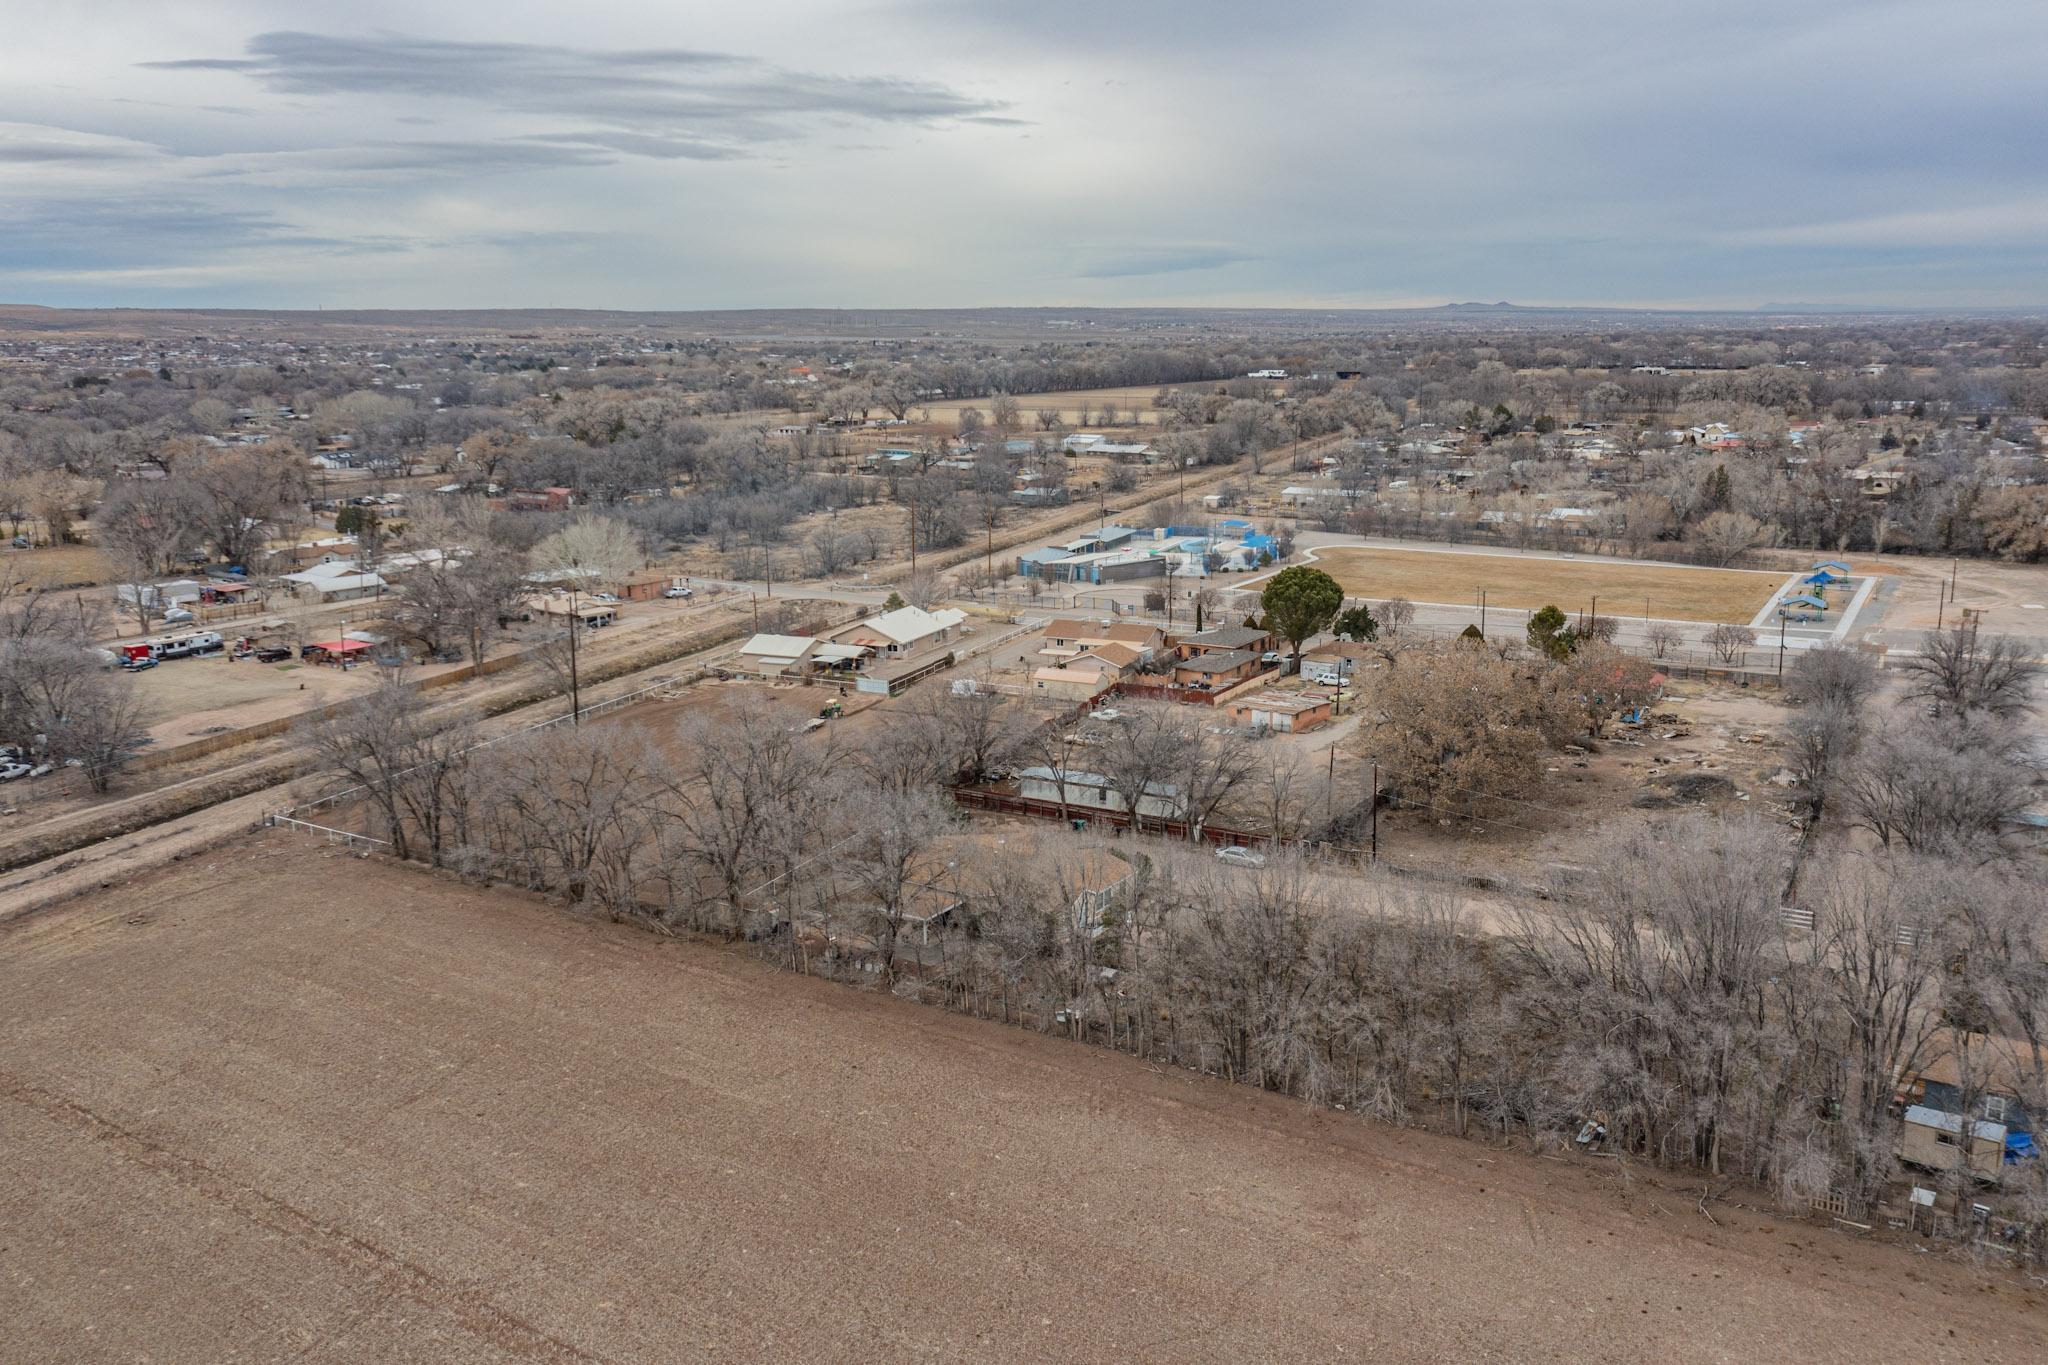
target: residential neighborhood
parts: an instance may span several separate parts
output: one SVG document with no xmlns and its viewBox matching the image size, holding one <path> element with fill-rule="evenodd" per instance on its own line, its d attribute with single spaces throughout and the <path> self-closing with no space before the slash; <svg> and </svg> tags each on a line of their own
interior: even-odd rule
<svg viewBox="0 0 2048 1365">
<path fill-rule="evenodd" d="M 324 7 L 18 5 L 0 60 L 0 1242 L 0 1365 L 118 1362 L 1970 1362 L 2048 1362 L 2048 270 L 2043 269 L 2048 8 L 2007 3 L 1765 6 L 671 5 Z"/>
</svg>

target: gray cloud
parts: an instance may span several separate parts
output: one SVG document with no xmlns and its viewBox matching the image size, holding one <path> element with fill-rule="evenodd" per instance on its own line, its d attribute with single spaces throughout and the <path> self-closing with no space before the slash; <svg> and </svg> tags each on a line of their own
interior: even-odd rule
<svg viewBox="0 0 2048 1365">
<path fill-rule="evenodd" d="M 1212 270 L 1252 260 L 1251 256 L 1237 249 L 1221 246 L 1179 246 L 1161 245 L 1099 257 L 1075 271 L 1078 278 L 1100 280 Z"/>
<path fill-rule="evenodd" d="M 53 142 L 0 141 L 0 164 L 53 164 L 133 161 L 147 155 L 147 149 L 132 145 Z"/>
<path fill-rule="evenodd" d="M 34 281 L 81 280 L 92 301 L 139 301 L 153 289 L 253 304 L 376 299 L 393 305 L 624 298 L 674 306 L 1001 302 L 1367 303 L 1474 298 L 1543 302 L 2048 303 L 2048 143 L 2019 111 L 2048 105 L 2048 6 L 2003 0 L 1918 0 L 1723 0 L 1711 5 L 1640 5 L 1618 0 L 1445 0 L 1429 6 L 1311 0 L 1261 8 L 1233 0 L 804 0 L 719 10 L 715 41 L 686 5 L 536 12 L 471 0 L 414 9 L 439 36 L 309 32 L 356 21 L 310 0 L 267 0 L 277 31 L 248 36 L 246 2 L 186 0 L 72 41 L 88 7 L 61 7 L 0 47 L 0 296 L 68 297 Z"/>
<path fill-rule="evenodd" d="M 782 69 L 731 54 L 672 48 L 599 50 L 512 43 L 446 41 L 395 34 L 353 38 L 295 31 L 260 33 L 248 42 L 248 57 L 184 59 L 141 63 L 152 70 L 230 72 L 250 76 L 272 92 L 305 96 L 373 96 L 468 102 L 512 113 L 569 119 L 606 128 L 611 150 L 661 158 L 719 159 L 753 144 L 791 139 L 818 119 L 916 124 L 1003 117 L 1001 102 L 976 98 L 930 82 L 880 77 L 826 76 Z"/>
<path fill-rule="evenodd" d="M 737 159 L 746 154 L 738 150 L 710 142 L 629 132 L 589 131 L 585 132 L 535 135 L 527 141 L 605 148 L 634 155 L 668 160 L 683 159 L 711 161 Z"/>
<path fill-rule="evenodd" d="M 122 194 L 52 198 L 0 206 L 0 272 L 102 270 L 181 265 L 218 260 L 228 254 L 260 248 L 301 248 L 344 253 L 378 250 L 392 242 L 372 236 L 335 236 L 305 232 L 287 224 L 268 210 L 223 206 L 204 199 Z"/>
</svg>

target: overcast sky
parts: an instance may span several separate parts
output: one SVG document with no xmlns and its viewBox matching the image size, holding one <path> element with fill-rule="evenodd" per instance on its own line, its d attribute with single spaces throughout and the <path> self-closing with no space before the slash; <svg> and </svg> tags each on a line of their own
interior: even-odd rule
<svg viewBox="0 0 2048 1365">
<path fill-rule="evenodd" d="M 94 1 L 10 6 L 0 47 L 0 301 L 74 305 L 726 307 L 1194 304 L 1371 306 L 1467 300 L 1717 306 L 1792 302 L 1973 307 L 2048 304 L 2048 4 L 2040 0 L 1268 0 L 778 0 L 772 3 L 452 0 L 331 4 Z"/>
</svg>

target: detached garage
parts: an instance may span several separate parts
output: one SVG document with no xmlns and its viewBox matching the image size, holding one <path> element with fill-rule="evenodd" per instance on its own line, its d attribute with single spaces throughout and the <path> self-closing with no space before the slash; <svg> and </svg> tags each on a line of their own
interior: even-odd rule
<svg viewBox="0 0 2048 1365">
<path fill-rule="evenodd" d="M 1296 733 L 1312 730 L 1331 719 L 1333 712 L 1332 698 L 1321 694 L 1266 691 L 1239 698 L 1228 703 L 1226 713 L 1232 725 L 1281 733 Z"/>
</svg>

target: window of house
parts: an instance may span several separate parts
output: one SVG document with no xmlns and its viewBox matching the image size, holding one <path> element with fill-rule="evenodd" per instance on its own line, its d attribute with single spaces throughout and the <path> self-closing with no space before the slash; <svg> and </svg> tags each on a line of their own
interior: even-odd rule
<svg viewBox="0 0 2048 1365">
<path fill-rule="evenodd" d="M 2006 1118 L 2008 1101 L 2004 1096 L 1993 1095 L 1985 1097 L 1982 1107 L 1984 1115 L 1989 1121 L 2002 1123 Z"/>
</svg>

